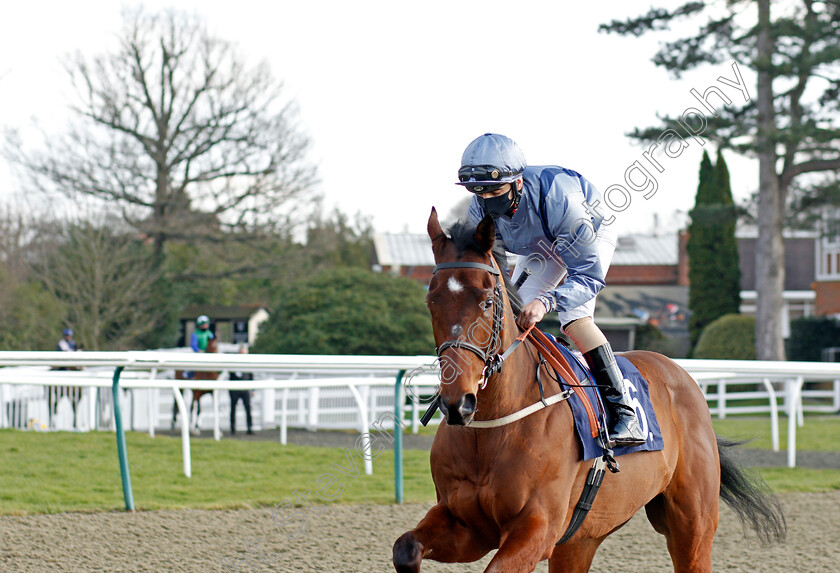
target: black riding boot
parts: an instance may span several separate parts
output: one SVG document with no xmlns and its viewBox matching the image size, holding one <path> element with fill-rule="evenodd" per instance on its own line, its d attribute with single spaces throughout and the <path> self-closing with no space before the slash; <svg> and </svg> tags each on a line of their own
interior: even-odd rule
<svg viewBox="0 0 840 573">
<path fill-rule="evenodd" d="M 609 433 L 610 441 L 616 446 L 630 446 L 642 444 L 646 441 L 646 437 L 640 428 L 634 408 L 629 405 L 624 390 L 623 378 L 609 343 L 606 343 L 583 354 L 597 384 L 605 387 L 598 387 L 605 404 L 612 416 L 612 427 Z"/>
</svg>

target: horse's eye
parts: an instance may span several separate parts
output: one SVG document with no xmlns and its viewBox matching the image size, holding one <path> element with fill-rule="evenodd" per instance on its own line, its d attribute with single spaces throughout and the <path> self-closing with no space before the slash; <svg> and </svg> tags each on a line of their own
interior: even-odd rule
<svg viewBox="0 0 840 573">
<path fill-rule="evenodd" d="M 494 302 L 493 298 L 488 298 L 480 303 L 481 308 L 486 311 L 487 310 L 491 308 L 494 303 Z"/>
</svg>

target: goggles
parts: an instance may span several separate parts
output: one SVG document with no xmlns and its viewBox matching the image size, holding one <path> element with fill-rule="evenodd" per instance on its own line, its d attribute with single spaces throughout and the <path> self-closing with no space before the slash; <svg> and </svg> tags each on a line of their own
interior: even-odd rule
<svg viewBox="0 0 840 573">
<path fill-rule="evenodd" d="M 500 183 L 498 184 L 485 184 L 477 185 L 465 184 L 466 189 L 471 192 L 477 194 L 492 193 L 499 189 L 507 183 Z"/>
<path fill-rule="evenodd" d="M 458 172 L 458 178 L 461 183 L 466 183 L 473 179 L 477 183 L 489 183 L 495 181 L 501 181 L 505 178 L 519 174 L 513 171 L 506 171 L 494 166 L 489 165 L 473 166 L 468 165 L 460 168 Z"/>
</svg>

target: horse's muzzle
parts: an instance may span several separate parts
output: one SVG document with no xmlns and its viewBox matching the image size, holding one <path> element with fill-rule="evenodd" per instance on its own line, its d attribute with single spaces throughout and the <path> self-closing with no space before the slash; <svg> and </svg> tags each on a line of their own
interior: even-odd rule
<svg viewBox="0 0 840 573">
<path fill-rule="evenodd" d="M 472 419 L 475 412 L 476 404 L 476 398 L 475 394 L 469 393 L 462 396 L 456 403 L 450 403 L 442 396 L 440 397 L 439 406 L 449 425 L 467 425 Z"/>
</svg>

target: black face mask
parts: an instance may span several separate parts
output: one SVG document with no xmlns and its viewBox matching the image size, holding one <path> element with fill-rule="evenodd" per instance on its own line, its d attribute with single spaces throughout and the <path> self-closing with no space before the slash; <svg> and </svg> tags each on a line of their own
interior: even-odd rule
<svg viewBox="0 0 840 573">
<path fill-rule="evenodd" d="M 515 191 L 513 193 L 509 193 L 496 197 L 482 199 L 483 208 L 487 214 L 494 218 L 497 218 L 503 215 L 512 216 L 515 212 L 518 205 L 520 194 Z"/>
</svg>

